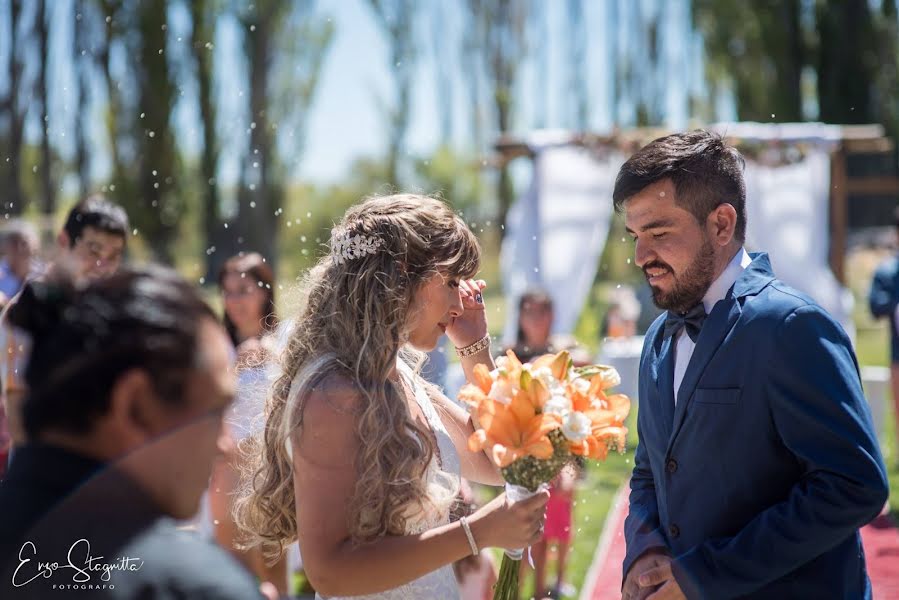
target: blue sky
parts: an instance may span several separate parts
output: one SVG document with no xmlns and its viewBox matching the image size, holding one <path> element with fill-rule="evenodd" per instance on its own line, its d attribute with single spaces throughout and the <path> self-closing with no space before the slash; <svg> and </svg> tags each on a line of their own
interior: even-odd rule
<svg viewBox="0 0 899 600">
<path fill-rule="evenodd" d="M 382 107 L 393 102 L 388 51 L 367 0 L 319 0 L 315 8 L 320 19 L 332 18 L 336 31 L 308 120 L 305 142 L 293 177 L 323 183 L 341 180 L 356 157 L 381 155 L 387 144 L 386 118 Z M 608 45 L 613 36 L 620 49 L 634 49 L 632 35 L 636 4 L 645 18 L 664 5 L 666 12 L 663 26 L 664 62 L 653 86 L 663 98 L 666 125 L 677 128 L 688 125 L 687 92 L 703 88 L 701 42 L 689 25 L 688 0 L 655 0 L 617 1 L 621 26 L 610 31 L 608 13 L 614 0 L 584 1 L 588 67 L 585 71 L 590 97 L 590 129 L 606 132 L 612 125 L 608 88 L 612 72 Z M 453 78 L 454 131 L 451 142 L 456 147 L 474 152 L 467 96 L 470 76 L 458 67 L 457 48 L 463 22 L 464 1 L 429 0 L 419 3 L 418 33 L 420 51 L 406 149 L 413 154 L 426 154 L 439 145 L 441 137 L 435 75 L 437 69 L 450 70 Z M 550 128 L 571 127 L 571 111 L 566 109 L 570 76 L 566 42 L 569 35 L 565 1 L 548 1 L 542 4 L 545 11 L 545 40 L 525 61 L 518 81 L 515 132 L 525 133 L 537 122 L 535 111 L 545 105 L 545 125 Z M 51 91 L 50 134 L 65 156 L 72 154 L 72 130 L 75 118 L 87 119 L 95 147 L 93 169 L 98 180 L 104 179 L 110 168 L 103 119 L 104 92 L 98 84 L 97 101 L 87 115 L 75 115 L 75 82 L 67 56 L 72 40 L 73 0 L 58 0 L 53 6 L 50 66 L 56 84 Z M 240 89 L 242 63 L 236 24 L 223 19 L 214 40 L 219 95 L 222 103 L 220 130 L 225 140 L 220 179 L 227 183 L 236 179 L 237 162 L 232 149 L 245 140 L 249 124 L 242 106 L 247 90 Z M 184 77 L 184 96 L 174 116 L 179 144 L 188 155 L 195 155 L 201 147 L 193 84 Z M 171 54 L 186 52 L 190 24 L 185 6 L 174 5 L 169 12 L 169 41 L 165 50 Z M 9 52 L 8 23 L 0 22 L 0 55 Z M 31 115 L 26 133 L 30 140 L 38 139 L 38 119 Z M 434 56 L 437 42 L 445 43 L 448 58 L 439 63 Z M 622 119 L 633 119 L 632 103 L 624 102 Z M 1 18 L 5 22 L 9 0 L 0 0 Z M 485 140 L 493 139 L 494 130 L 483 131 Z M 9 83 L 0 79 L 0 90 Z"/>
</svg>

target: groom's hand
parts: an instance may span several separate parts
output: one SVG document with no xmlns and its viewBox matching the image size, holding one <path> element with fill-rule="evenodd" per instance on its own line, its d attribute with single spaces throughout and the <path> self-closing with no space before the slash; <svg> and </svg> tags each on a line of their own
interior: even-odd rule
<svg viewBox="0 0 899 600">
<path fill-rule="evenodd" d="M 645 572 L 638 577 L 638 584 L 642 589 L 653 590 L 658 590 L 647 597 L 650 600 L 686 600 L 686 597 L 681 589 L 672 572 L 670 559 L 668 562 L 653 568 Z"/>
<path fill-rule="evenodd" d="M 622 600 L 645 600 L 658 586 L 648 587 L 641 587 L 638 582 L 638 578 L 645 573 L 650 572 L 654 569 L 670 563 L 670 557 L 664 552 L 657 550 L 649 550 L 639 558 L 631 565 L 622 587 Z"/>
</svg>

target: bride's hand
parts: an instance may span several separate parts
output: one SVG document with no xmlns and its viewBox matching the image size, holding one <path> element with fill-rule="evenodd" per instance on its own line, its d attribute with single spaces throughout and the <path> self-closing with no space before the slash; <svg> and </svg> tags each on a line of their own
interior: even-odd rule
<svg viewBox="0 0 899 600">
<path fill-rule="evenodd" d="M 494 547 L 509 549 L 525 548 L 542 540 L 545 508 L 550 496 L 548 490 L 540 490 L 534 496 L 512 503 L 504 492 L 477 511 L 469 518 L 475 541 L 479 548 Z"/>
<path fill-rule="evenodd" d="M 488 331 L 485 305 L 482 292 L 487 286 L 486 282 L 482 280 L 461 280 L 459 284 L 459 291 L 463 309 L 463 315 L 453 319 L 446 329 L 447 335 L 456 347 L 463 347 L 473 344 L 486 336 Z"/>
</svg>

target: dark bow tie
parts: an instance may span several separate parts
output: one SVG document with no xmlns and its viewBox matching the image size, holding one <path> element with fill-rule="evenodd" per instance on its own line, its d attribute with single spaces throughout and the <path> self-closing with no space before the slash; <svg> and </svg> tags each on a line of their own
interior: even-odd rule
<svg viewBox="0 0 899 600">
<path fill-rule="evenodd" d="M 685 314 L 679 315 L 668 311 L 664 327 L 664 337 L 674 336 L 683 326 L 693 343 L 697 341 L 703 323 L 707 316 L 702 301 Z"/>
</svg>

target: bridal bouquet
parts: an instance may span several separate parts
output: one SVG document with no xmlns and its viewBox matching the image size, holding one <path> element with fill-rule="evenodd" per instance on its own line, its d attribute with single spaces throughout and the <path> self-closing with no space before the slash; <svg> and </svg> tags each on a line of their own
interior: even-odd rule
<svg viewBox="0 0 899 600">
<path fill-rule="evenodd" d="M 499 467 L 506 483 L 507 495 L 514 501 L 526 498 L 550 482 L 575 455 L 604 461 L 610 448 L 624 449 L 627 431 L 623 424 L 630 408 L 630 400 L 623 394 L 607 393 L 621 381 L 615 368 L 602 365 L 575 368 L 567 351 L 541 357 L 523 365 L 513 352 L 497 360 L 497 368 L 490 372 L 485 365 L 477 365 L 472 382 L 461 389 L 459 397 L 474 414 L 478 428 L 468 441 L 471 451 L 487 451 Z M 524 550 L 506 550 L 494 594 L 494 600 L 517 600 L 519 565 Z"/>
</svg>

